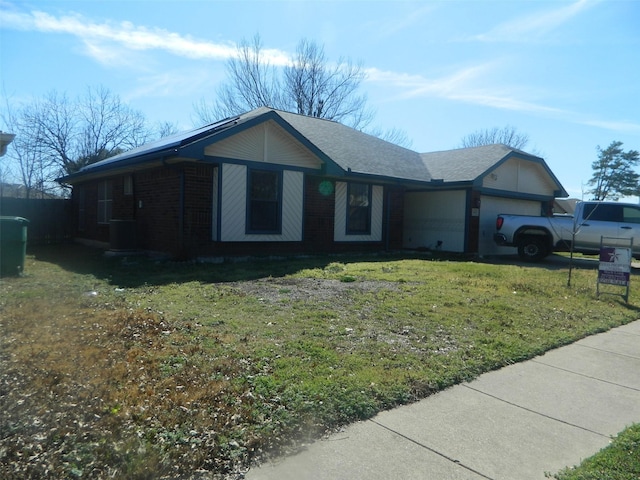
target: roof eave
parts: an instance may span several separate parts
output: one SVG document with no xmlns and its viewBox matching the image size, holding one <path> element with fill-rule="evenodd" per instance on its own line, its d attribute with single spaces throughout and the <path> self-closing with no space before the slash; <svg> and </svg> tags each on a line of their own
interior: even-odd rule
<svg viewBox="0 0 640 480">
<path fill-rule="evenodd" d="M 102 166 L 97 166 L 87 170 L 82 170 L 56 179 L 57 183 L 72 184 L 100 177 L 104 177 L 106 173 L 111 174 L 118 174 L 136 171 L 151 166 L 161 165 L 166 159 L 177 156 L 179 149 L 173 148 L 168 150 L 152 152 L 122 160 L 116 163 L 109 163 Z M 152 161 L 157 159 L 157 163 Z"/>
</svg>

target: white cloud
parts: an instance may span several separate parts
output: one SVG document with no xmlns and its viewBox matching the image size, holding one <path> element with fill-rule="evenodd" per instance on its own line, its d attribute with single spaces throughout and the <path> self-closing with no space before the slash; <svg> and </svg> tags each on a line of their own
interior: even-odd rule
<svg viewBox="0 0 640 480">
<path fill-rule="evenodd" d="M 596 127 L 621 133 L 636 134 L 640 134 L 640 124 L 631 122 L 621 121 L 592 120 L 591 120 L 584 120 L 576 122 L 582 124 Z"/>
<path fill-rule="evenodd" d="M 499 25 L 493 29 L 486 33 L 475 36 L 473 39 L 487 42 L 506 41 L 515 41 L 520 42 L 543 37 L 551 31 L 561 26 L 573 18 L 600 1 L 601 0 L 579 0 L 569 4 L 563 4 L 559 7 L 525 16 Z"/>
<path fill-rule="evenodd" d="M 47 33 L 67 34 L 78 38 L 86 47 L 86 53 L 102 63 L 110 63 L 113 59 L 108 52 L 111 47 L 132 51 L 161 50 L 176 56 L 192 59 L 205 59 L 224 60 L 236 56 L 236 45 L 229 43 L 217 43 L 196 39 L 158 28 L 148 28 L 128 22 L 105 22 L 101 23 L 93 22 L 79 15 L 67 15 L 57 17 L 41 11 L 33 11 L 29 13 L 20 13 L 3 11 L 3 27 L 37 31 Z M 288 61 L 288 54 L 274 49 L 264 49 L 262 52 L 266 61 L 274 65 L 285 65 Z"/>
<path fill-rule="evenodd" d="M 367 81 L 381 85 L 387 89 L 396 89 L 400 92 L 394 96 L 394 100 L 402 99 L 425 98 L 431 97 L 450 100 L 502 110 L 517 112 L 529 113 L 574 124 L 587 125 L 624 134 L 640 134 L 640 124 L 626 121 L 612 121 L 587 118 L 583 114 L 542 104 L 525 99 L 534 95 L 529 91 L 510 92 L 505 88 L 501 94 L 497 85 L 489 89 L 481 85 L 487 82 L 484 76 L 494 71 L 497 61 L 461 69 L 441 78 L 430 79 L 423 76 L 379 70 L 375 68 L 367 69 Z"/>
<path fill-rule="evenodd" d="M 412 75 L 379 70 L 374 68 L 367 69 L 367 80 L 376 83 L 400 90 L 396 98 L 406 99 L 424 97 L 433 97 L 459 101 L 471 104 L 480 105 L 501 109 L 532 112 L 561 113 L 560 110 L 531 102 L 520 100 L 525 95 L 522 91 L 519 95 L 505 91 L 503 86 L 503 93 L 499 93 L 500 87 L 494 84 L 490 89 L 481 86 L 490 83 L 487 79 L 488 75 L 494 72 L 500 62 L 495 61 L 460 69 L 446 76 L 431 79 L 418 75 Z"/>
</svg>

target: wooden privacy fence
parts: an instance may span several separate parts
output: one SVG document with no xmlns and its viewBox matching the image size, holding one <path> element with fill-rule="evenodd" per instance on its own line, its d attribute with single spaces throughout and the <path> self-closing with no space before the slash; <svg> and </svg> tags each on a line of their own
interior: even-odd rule
<svg viewBox="0 0 640 480">
<path fill-rule="evenodd" d="M 23 217 L 29 220 L 27 238 L 28 245 L 66 242 L 73 238 L 73 221 L 71 201 L 67 199 L 30 199 L 1 197 L 0 202 L 0 216 L 10 216 Z"/>
</svg>

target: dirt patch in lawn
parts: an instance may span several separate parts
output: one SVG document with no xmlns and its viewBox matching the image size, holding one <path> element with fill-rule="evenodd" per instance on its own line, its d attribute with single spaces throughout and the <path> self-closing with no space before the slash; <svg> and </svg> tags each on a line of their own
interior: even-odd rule
<svg viewBox="0 0 640 480">
<path fill-rule="evenodd" d="M 344 280 L 340 280 L 309 278 L 269 278 L 252 281 L 236 282 L 231 284 L 232 288 L 267 302 L 274 303 L 285 301 L 308 301 L 312 302 L 319 301 L 341 303 L 347 301 L 354 293 L 375 292 L 383 290 L 399 291 L 397 282 L 373 281 L 363 281 L 347 276 Z"/>
</svg>

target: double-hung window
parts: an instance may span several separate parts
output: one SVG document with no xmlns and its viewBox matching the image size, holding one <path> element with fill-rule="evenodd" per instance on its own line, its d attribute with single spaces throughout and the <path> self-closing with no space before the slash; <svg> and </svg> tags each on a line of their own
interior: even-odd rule
<svg viewBox="0 0 640 480">
<path fill-rule="evenodd" d="M 371 186 L 367 184 L 349 183 L 348 188 L 347 222 L 346 231 L 346 235 L 355 235 L 370 234 L 371 230 Z"/>
<path fill-rule="evenodd" d="M 282 207 L 281 203 L 282 193 L 282 173 L 278 171 L 249 169 L 248 182 L 248 198 L 247 227 L 248 233 L 280 233 L 281 229 L 281 215 Z"/>
<path fill-rule="evenodd" d="M 104 180 L 99 182 L 98 187 L 98 191 L 97 220 L 99 224 L 106 224 L 110 222 L 112 215 L 112 205 L 113 201 L 112 194 L 112 184 L 111 180 Z"/>
</svg>

